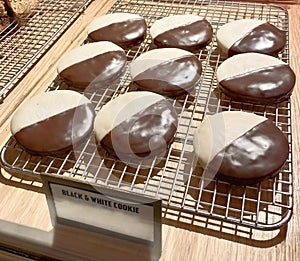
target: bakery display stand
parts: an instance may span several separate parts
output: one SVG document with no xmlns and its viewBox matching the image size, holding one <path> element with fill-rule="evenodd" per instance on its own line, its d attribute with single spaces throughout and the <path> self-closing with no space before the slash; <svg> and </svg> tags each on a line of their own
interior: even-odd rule
<svg viewBox="0 0 300 261">
<path fill-rule="evenodd" d="M 209 45 L 194 53 L 202 62 L 203 70 L 201 78 L 194 93 L 170 100 L 179 113 L 179 127 L 173 143 L 164 156 L 155 158 L 151 163 L 127 164 L 109 155 L 99 155 L 92 138 L 82 147 L 75 149 L 65 157 L 43 157 L 29 156 L 11 137 L 1 151 L 1 165 L 12 175 L 32 178 L 43 184 L 47 198 L 53 226 L 53 230 L 46 232 L 2 221 L 0 232 L 1 245 L 6 246 L 7 250 L 23 256 L 37 259 L 45 257 L 60 260 L 99 260 L 99 255 L 104 260 L 117 260 L 121 255 L 124 260 L 151 260 L 158 260 L 161 250 L 161 216 L 168 220 L 168 213 L 183 213 L 201 222 L 201 218 L 206 217 L 263 231 L 279 229 L 291 219 L 293 200 L 291 110 L 291 105 L 289 100 L 273 106 L 256 105 L 232 101 L 217 89 L 216 70 L 225 58 L 219 53 L 215 35 Z M 289 158 L 277 176 L 251 186 L 238 186 L 213 178 L 207 177 L 201 173 L 193 149 L 193 137 L 195 129 L 205 116 L 229 110 L 239 110 L 256 113 L 271 119 L 283 132 L 289 140 Z M 289 64 L 289 41 L 288 14 L 285 8 L 275 5 L 208 0 L 198 1 L 168 1 L 124 0 L 115 2 L 109 12 L 124 12 L 135 13 L 145 17 L 149 28 L 159 18 L 176 14 L 191 13 L 204 17 L 212 24 L 215 33 L 221 25 L 237 19 L 251 18 L 267 20 L 286 32 L 287 45 L 278 57 Z M 109 214 L 94 212 L 94 208 L 82 207 L 93 213 L 85 219 L 85 213 L 78 213 L 77 204 L 89 204 L 93 193 L 97 196 L 99 204 L 104 209 L 114 205 L 116 200 L 124 201 L 125 208 L 135 211 L 145 208 L 145 213 L 150 213 L 152 236 L 150 240 L 143 235 L 121 233 L 114 230 L 118 222 L 110 226 L 113 230 L 106 230 L 94 221 Z M 87 91 L 83 94 L 88 97 L 98 110 L 106 103 L 115 97 L 131 90 L 129 66 L 121 78 L 102 92 L 91 92 Z M 138 47 L 127 50 L 127 58 L 129 62 L 153 47 L 151 38 L 148 34 L 145 40 Z M 60 79 L 56 77 L 46 91 L 66 88 Z M 66 198 L 71 207 L 73 200 L 76 215 L 62 211 Z"/>
</svg>

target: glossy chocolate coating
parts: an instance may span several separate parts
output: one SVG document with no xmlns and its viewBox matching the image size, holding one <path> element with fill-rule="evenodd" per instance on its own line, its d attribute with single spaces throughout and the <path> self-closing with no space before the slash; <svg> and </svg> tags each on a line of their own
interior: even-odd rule
<svg viewBox="0 0 300 261">
<path fill-rule="evenodd" d="M 254 184 L 266 178 L 276 175 L 285 162 L 288 157 L 289 147 L 287 139 L 281 131 L 281 130 L 276 127 L 270 119 L 265 120 L 234 141 L 217 154 L 211 162 L 210 161 L 209 167 L 213 169 L 214 164 L 216 167 L 218 162 L 222 162 L 218 171 L 217 176 L 221 179 L 225 180 L 238 185 L 245 185 Z"/>
<path fill-rule="evenodd" d="M 228 96 L 238 101 L 256 103 L 263 104 L 267 104 L 278 103 L 289 98 L 295 84 L 295 74 L 288 65 L 284 64 L 272 66 L 262 68 L 240 75 L 234 76 L 230 78 L 222 80 L 219 84 L 220 84 L 220 89 Z"/>
<path fill-rule="evenodd" d="M 195 51 L 204 47 L 211 41 L 212 37 L 213 31 L 212 27 L 209 22 L 205 20 L 201 20 L 187 25 L 178 27 L 167 31 L 160 34 L 153 39 L 156 46 L 160 47 L 172 47 L 184 49 L 190 51 Z"/>
<path fill-rule="evenodd" d="M 231 46 L 228 51 L 228 55 L 230 56 L 241 53 L 254 52 L 266 54 L 270 55 L 275 56 L 284 48 L 286 41 L 286 33 L 273 25 L 269 23 L 263 23 L 255 28 L 244 36 L 238 41 Z"/>
<path fill-rule="evenodd" d="M 78 144 L 88 138 L 92 131 L 95 114 L 92 104 L 84 104 L 74 108 L 70 109 L 41 121 L 26 127 L 17 132 L 14 136 L 18 143 L 29 153 L 35 155 L 53 155 L 62 154 L 71 150 L 74 144 Z"/>
<path fill-rule="evenodd" d="M 145 39 L 147 27 L 145 20 L 141 19 L 130 19 L 123 22 L 117 22 L 101 28 L 90 33 L 89 36 L 92 40 L 97 41 L 110 41 L 124 48 L 129 48 L 138 45 Z"/>
<path fill-rule="evenodd" d="M 177 59 L 167 61 L 151 68 L 141 73 L 134 78 L 133 81 L 137 86 L 138 89 L 146 91 L 150 91 L 158 93 L 164 95 L 173 97 L 188 93 L 193 90 L 195 85 L 200 78 L 202 71 L 202 66 L 200 60 L 193 56 L 187 56 Z"/>
<path fill-rule="evenodd" d="M 173 138 L 177 129 L 178 117 L 176 112 L 172 105 L 168 101 L 164 99 L 137 113 L 114 128 L 100 141 L 101 145 L 108 151 L 116 156 L 121 155 L 130 158 L 130 155 L 146 156 L 152 152 L 160 152 L 166 150 L 168 145 L 173 141 Z"/>
<path fill-rule="evenodd" d="M 110 51 L 99 55 L 92 58 L 81 61 L 66 68 L 59 74 L 61 78 L 63 78 L 66 83 L 78 87 L 85 87 L 92 83 L 109 83 L 115 80 L 121 73 L 126 64 L 127 59 L 125 53 L 121 51 Z"/>
</svg>

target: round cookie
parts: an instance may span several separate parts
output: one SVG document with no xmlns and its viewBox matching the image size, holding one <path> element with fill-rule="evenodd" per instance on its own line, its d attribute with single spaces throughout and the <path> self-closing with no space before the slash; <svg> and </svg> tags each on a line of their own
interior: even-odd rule
<svg viewBox="0 0 300 261">
<path fill-rule="evenodd" d="M 142 54 L 130 64 L 132 81 L 139 90 L 150 91 L 173 97 L 188 93 L 194 89 L 195 85 L 199 80 L 202 72 L 202 66 L 200 60 L 193 54 L 184 50 L 176 48 L 163 48 L 159 49 L 155 49 Z"/>
<path fill-rule="evenodd" d="M 124 161 L 134 159 L 142 159 L 154 156 L 165 151 L 173 139 L 177 129 L 178 117 L 176 112 L 172 104 L 167 99 L 160 95 L 155 93 L 143 91 L 137 92 L 129 92 L 119 96 L 103 106 L 96 116 L 94 126 L 96 142 L 107 151 L 113 155 Z"/>
<path fill-rule="evenodd" d="M 212 39 L 213 31 L 211 24 L 201 16 L 188 14 L 189 15 L 176 15 L 162 18 L 154 22 L 150 29 L 150 34 L 152 38 L 155 45 L 160 48 L 165 47 L 171 47 L 184 49 L 190 51 L 195 51 L 200 49 L 206 46 Z"/>
<path fill-rule="evenodd" d="M 18 143 L 29 153 L 33 155 L 59 155 L 70 151 L 74 145 L 79 144 L 89 138 L 92 131 L 95 114 L 93 106 L 89 100 L 77 92 L 69 90 L 56 90 L 37 95 L 24 102 L 13 115 L 10 126 L 12 134 Z"/>
<path fill-rule="evenodd" d="M 98 17 L 88 25 L 87 29 L 88 35 L 92 40 L 97 41 L 110 41 L 124 48 L 128 48 L 139 45 L 145 38 L 146 34 L 147 26 L 145 19 L 143 17 L 136 14 L 124 13 L 113 13 Z"/>
<path fill-rule="evenodd" d="M 240 53 L 255 52 L 275 56 L 283 49 L 286 43 L 286 32 L 278 28 L 270 23 L 266 21 L 253 19 L 241 19 L 226 24 L 220 27 L 216 33 L 216 37 L 218 45 L 223 53 L 227 54 L 228 56 L 232 56 Z"/>
<path fill-rule="evenodd" d="M 81 88 L 85 88 L 90 84 L 101 84 L 106 87 L 106 85 L 114 81 L 118 77 L 120 76 L 126 64 L 127 59 L 124 50 L 114 43 L 106 41 L 89 43 L 76 48 L 63 56 L 58 63 L 57 70 L 59 75 L 68 85 Z"/>
<path fill-rule="evenodd" d="M 241 185 L 248 185 L 257 183 L 269 177 L 274 177 L 285 163 L 289 153 L 289 145 L 287 139 L 280 129 L 269 119 L 250 113 L 239 111 L 227 111 L 207 117 L 198 127 L 195 134 L 193 143 L 195 152 L 199 159 L 200 165 L 211 175 L 215 174 L 221 179 L 234 184 Z"/>
<path fill-rule="evenodd" d="M 295 84 L 296 77 L 289 65 L 278 59 L 272 56 L 256 53 L 245 53 L 236 55 L 225 60 L 217 69 L 217 79 L 219 86 L 223 93 L 235 100 L 243 102 L 248 102 L 258 104 L 270 104 L 279 103 L 289 98 Z"/>
</svg>

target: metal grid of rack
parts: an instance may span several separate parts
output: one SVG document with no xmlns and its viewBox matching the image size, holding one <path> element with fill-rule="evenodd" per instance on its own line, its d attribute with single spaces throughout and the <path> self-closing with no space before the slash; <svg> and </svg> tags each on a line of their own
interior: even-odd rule
<svg viewBox="0 0 300 261">
<path fill-rule="evenodd" d="M 17 145 L 12 137 L 3 148 L 1 154 L 1 164 L 12 173 L 35 177 L 42 173 L 61 175 L 75 179 L 85 180 L 94 184 L 101 184 L 119 190 L 124 190 L 139 194 L 162 198 L 165 207 L 190 213 L 222 220 L 259 229 L 270 230 L 280 227 L 288 221 L 292 212 L 292 153 L 291 110 L 289 100 L 275 106 L 262 106 L 232 101 L 218 90 L 216 79 L 216 68 L 226 58 L 221 56 L 218 50 L 215 36 L 211 43 L 205 48 L 195 53 L 203 63 L 203 71 L 200 82 L 192 94 L 183 96 L 171 101 L 179 114 L 179 127 L 174 141 L 166 153 L 146 162 L 132 163 L 125 163 L 106 154 L 100 155 L 92 135 L 88 142 L 62 158 L 52 157 L 34 157 L 29 155 Z M 276 177 L 252 186 L 237 186 L 206 176 L 198 165 L 193 150 L 193 133 L 198 125 L 206 115 L 228 110 L 241 110 L 256 113 L 270 118 L 287 136 L 290 146 L 289 158 L 280 172 Z M 115 3 L 109 12 L 129 12 L 139 14 L 145 17 L 149 27 L 157 19 L 166 16 L 182 13 L 191 13 L 203 16 L 212 24 L 215 33 L 220 25 L 236 19 L 249 18 L 254 18 L 267 20 L 286 31 L 288 41 L 288 16 L 286 10 L 278 6 L 235 2 L 185 0 L 169 1 L 123 0 Z M 130 74 L 128 68 L 122 77 L 111 86 L 104 90 L 86 90 L 84 94 L 93 102 L 97 111 L 108 101 L 132 89 Z M 136 48 L 126 51 L 129 62 L 140 54 L 153 48 L 149 34 L 143 43 Z M 49 87 L 49 90 L 65 88 L 64 84 L 57 77 Z M 288 62 L 289 53 L 288 46 L 278 55 L 283 61 Z"/>
<path fill-rule="evenodd" d="M 93 0 L 68 0 L 64 1 L 52 0 L 42 0 L 39 5 L 30 11 L 30 13 L 16 20 L 0 34 L 0 54 L 1 58 L 0 73 L 0 103 L 17 84 L 20 79 L 31 69 L 38 60 L 57 39 L 80 14 L 84 9 Z"/>
</svg>

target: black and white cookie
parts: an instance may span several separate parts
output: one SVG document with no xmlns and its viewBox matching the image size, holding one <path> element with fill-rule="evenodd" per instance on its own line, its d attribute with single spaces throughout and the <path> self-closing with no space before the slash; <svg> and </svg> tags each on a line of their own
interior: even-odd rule
<svg viewBox="0 0 300 261">
<path fill-rule="evenodd" d="M 241 19 L 228 23 L 224 25 L 219 28 L 216 35 L 217 39 L 218 45 L 223 53 L 227 54 L 228 56 L 232 56 L 240 53 L 255 52 L 275 56 L 285 47 L 286 41 L 286 32 L 278 28 L 272 24 L 266 21 L 254 19 Z"/>
<path fill-rule="evenodd" d="M 196 15 L 186 14 L 188 15 L 176 15 L 162 18 L 154 22 L 150 29 L 150 34 L 153 40 L 154 44 L 158 47 L 171 47 L 184 49 L 190 51 L 195 51 L 205 47 L 212 39 L 213 31 L 211 24 L 207 20 L 200 16 Z"/>
<path fill-rule="evenodd" d="M 90 135 L 93 129 L 93 125 L 95 114 L 93 106 L 89 100 L 77 92 L 69 90 L 57 90 L 36 95 L 22 104 L 14 114 L 11 121 L 11 133 L 19 144 L 29 153 L 35 155 L 59 155 L 67 152 L 71 150 L 73 146 L 79 144 L 87 139 Z"/>
<path fill-rule="evenodd" d="M 105 86 L 113 81 L 121 75 L 126 64 L 127 59 L 124 50 L 114 43 L 106 41 L 91 43 L 73 49 L 62 57 L 57 66 L 57 70 L 59 75 L 67 84 L 75 87 L 84 88 L 90 84 L 95 83 L 102 84 Z"/>
<path fill-rule="evenodd" d="M 192 91 L 199 80 L 202 72 L 202 66 L 200 60 L 193 54 L 185 50 L 174 48 L 162 48 L 160 49 L 155 49 L 142 54 L 130 64 L 132 81 L 139 90 L 150 91 L 169 96 L 175 97 Z"/>
<path fill-rule="evenodd" d="M 288 64 L 272 56 L 256 53 L 247 53 L 236 55 L 225 60 L 217 69 L 217 80 L 219 84 L 219 88 L 228 96 L 238 101 L 259 104 L 268 104 L 279 103 L 289 98 L 295 84 L 295 74 Z"/>
<path fill-rule="evenodd" d="M 139 45 L 145 38 L 146 34 L 147 26 L 145 19 L 143 17 L 136 14 L 124 13 L 113 13 L 98 17 L 88 25 L 87 30 L 89 38 L 95 41 L 110 41 L 124 48 L 128 48 Z"/>
<path fill-rule="evenodd" d="M 119 96 L 103 106 L 96 116 L 94 125 L 96 142 L 108 152 L 122 160 L 150 157 L 161 153 L 166 150 L 170 143 L 172 142 L 177 129 L 178 117 L 176 112 L 172 104 L 167 99 L 160 95 L 152 92 L 141 91 L 139 92 L 129 92 Z"/>
<path fill-rule="evenodd" d="M 237 185 L 247 185 L 254 184 L 277 174 L 288 158 L 289 150 L 289 145 L 286 137 L 283 133 L 270 119 L 250 113 L 239 111 L 227 111 L 207 117 L 198 127 L 195 134 L 193 143 L 195 152 L 199 159 L 201 166 L 212 175 L 215 174 L 221 179 Z"/>
</svg>

